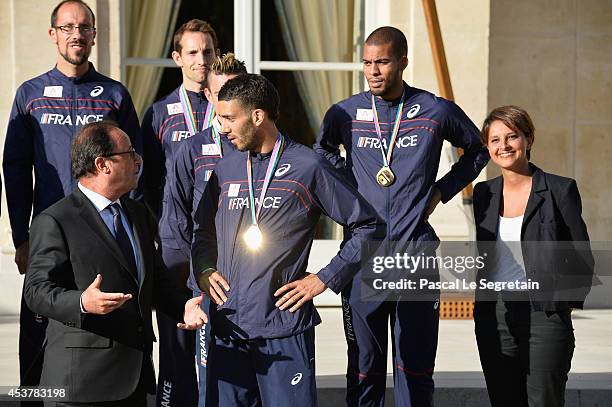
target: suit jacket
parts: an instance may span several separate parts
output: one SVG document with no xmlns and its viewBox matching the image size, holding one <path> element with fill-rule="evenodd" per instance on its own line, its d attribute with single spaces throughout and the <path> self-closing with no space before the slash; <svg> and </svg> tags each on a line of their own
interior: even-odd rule
<svg viewBox="0 0 612 407">
<path fill-rule="evenodd" d="M 581 200 L 575 180 L 547 173 L 530 163 L 532 174 L 532 187 L 524 215 L 521 231 L 521 248 L 527 278 L 540 284 L 540 290 L 529 290 L 529 296 L 534 310 L 555 311 L 570 308 L 582 308 L 584 300 L 590 289 L 592 282 L 594 264 L 586 226 L 581 216 L 582 209 Z M 497 240 L 500 210 L 503 202 L 503 181 L 502 176 L 477 184 L 474 189 L 474 212 L 478 245 L 480 254 L 487 252 L 484 268 L 479 271 L 477 279 L 486 278 L 495 258 L 495 246 L 492 242 Z M 491 295 L 477 290 L 476 300 L 492 299 Z"/>
<path fill-rule="evenodd" d="M 127 398 L 135 391 L 142 374 L 147 392 L 155 392 L 155 380 L 151 356 L 154 337 L 151 319 L 152 306 L 178 320 L 182 320 L 185 298 L 167 278 L 163 264 L 154 246 L 155 223 L 144 206 L 128 198 L 122 198 L 121 203 L 130 221 L 144 267 L 140 283 L 134 271 L 129 271 L 128 263 L 108 228 L 89 199 L 79 189 L 44 211 L 33 220 L 30 235 L 29 267 L 25 277 L 24 297 L 31 310 L 49 318 L 41 385 L 67 387 L 70 401 L 79 402 L 113 401 Z M 131 293 L 133 297 L 121 307 L 103 316 L 80 312 L 80 295 L 95 279 L 97 273 L 102 275 L 101 291 Z"/>
</svg>

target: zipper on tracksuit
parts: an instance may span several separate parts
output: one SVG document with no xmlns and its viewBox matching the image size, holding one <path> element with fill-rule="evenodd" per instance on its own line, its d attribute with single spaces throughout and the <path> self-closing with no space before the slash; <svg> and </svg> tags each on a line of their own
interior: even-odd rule
<svg viewBox="0 0 612 407">
<path fill-rule="evenodd" d="M 72 122 L 71 130 L 70 135 L 70 146 L 74 140 L 76 136 L 77 120 L 77 115 L 74 113 L 77 111 L 76 100 L 76 96 L 75 91 L 76 92 L 75 80 L 71 79 L 69 82 L 71 89 L 70 114 Z M 76 180 L 71 177 L 71 190 L 74 190 L 76 187 Z"/>
<path fill-rule="evenodd" d="M 387 224 L 387 238 L 390 239 L 391 237 L 391 230 L 390 213 L 391 207 L 390 209 L 391 204 L 391 200 L 390 187 L 384 189 L 386 189 L 386 213 L 385 220 Z"/>
<path fill-rule="evenodd" d="M 390 220 L 391 204 L 391 186 L 384 188 L 386 191 L 386 212 L 385 221 L 387 225 L 387 240 L 391 240 L 391 224 Z M 395 118 L 390 107 L 384 106 L 387 107 L 387 122 L 392 122 Z M 390 142 L 391 142 L 390 134 L 387 138 L 387 144 L 388 148 L 391 148 Z M 389 132 L 392 133 L 393 126 L 391 126 Z M 391 163 L 389 161 L 389 167 L 391 167 Z"/>
</svg>

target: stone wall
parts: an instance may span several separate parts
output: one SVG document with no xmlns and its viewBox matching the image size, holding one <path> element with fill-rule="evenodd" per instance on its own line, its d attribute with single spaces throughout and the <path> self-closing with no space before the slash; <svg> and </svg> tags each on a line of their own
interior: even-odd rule
<svg viewBox="0 0 612 407">
<path fill-rule="evenodd" d="M 520 0 L 496 0 L 491 2 L 488 103 L 489 109 L 506 104 L 516 104 L 526 109 L 532 116 L 536 129 L 536 137 L 531 159 L 544 170 L 576 179 L 583 199 L 583 213 L 592 240 L 611 240 L 612 233 L 612 185 L 610 181 L 612 145 L 612 2 L 593 0 L 554 0 L 542 1 Z M 491 169 L 490 173 L 496 175 L 497 171 Z"/>
</svg>

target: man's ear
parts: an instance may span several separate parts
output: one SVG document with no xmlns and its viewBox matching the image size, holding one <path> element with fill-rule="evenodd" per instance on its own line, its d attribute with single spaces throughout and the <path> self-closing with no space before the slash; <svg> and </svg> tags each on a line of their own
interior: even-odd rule
<svg viewBox="0 0 612 407">
<path fill-rule="evenodd" d="M 204 89 L 204 93 L 209 103 L 212 103 L 213 101 L 213 97 L 212 92 L 207 88 L 209 87 L 205 87 Z"/>
<path fill-rule="evenodd" d="M 257 109 L 253 110 L 251 115 L 253 124 L 258 127 L 262 125 L 266 117 L 266 114 L 264 110 L 260 109 Z"/>
<path fill-rule="evenodd" d="M 51 27 L 48 30 L 48 34 L 54 44 L 58 44 L 57 32 L 55 28 Z"/>
<path fill-rule="evenodd" d="M 109 160 L 106 159 L 102 157 L 96 157 L 94 161 L 94 166 L 96 170 L 97 173 L 108 174 L 110 173 L 110 168 L 108 164 Z"/>
<path fill-rule="evenodd" d="M 400 61 L 400 66 L 402 71 L 407 68 L 408 64 L 408 60 L 407 56 L 402 56 L 401 60 Z"/>
<path fill-rule="evenodd" d="M 180 67 L 182 67 L 182 59 L 179 52 L 175 51 L 173 51 L 172 54 L 172 58 L 177 66 Z"/>
</svg>

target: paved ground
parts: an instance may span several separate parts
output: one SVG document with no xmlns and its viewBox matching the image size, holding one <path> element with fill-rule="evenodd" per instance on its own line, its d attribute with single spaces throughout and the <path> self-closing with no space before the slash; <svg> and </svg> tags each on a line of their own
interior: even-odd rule
<svg viewBox="0 0 612 407">
<path fill-rule="evenodd" d="M 579 373 L 582 378 L 594 377 L 595 373 L 608 373 L 612 376 L 612 310 L 590 310 L 575 312 L 574 317 L 575 334 L 577 345 L 572 366 L 572 379 L 577 379 Z M 476 385 L 480 380 L 480 366 L 473 333 L 473 321 L 443 320 L 440 325 L 439 346 L 436 367 L 440 381 L 457 380 L 458 376 L 450 373 L 464 372 L 466 384 L 472 382 Z M 327 377 L 331 380 L 343 380 L 344 371 L 346 364 L 346 350 L 341 321 L 341 312 L 339 308 L 320 308 L 323 323 L 317 328 L 316 336 L 317 348 L 317 374 L 322 377 Z M 18 344 L 18 320 L 16 316 L 5 315 L 0 317 L 0 386 L 18 384 L 17 342 Z M 612 390 L 612 380 L 608 380 L 608 388 Z"/>
<path fill-rule="evenodd" d="M 575 352 L 566 395 L 566 407 L 581 407 L 612 406 L 612 309 L 578 311 L 574 313 L 574 325 L 577 346 Z M 489 405 L 487 399 L 473 332 L 473 321 L 463 321 L 443 320 L 440 325 L 439 343 L 435 377 L 437 390 L 435 398 L 437 407 L 485 407 Z M 317 329 L 316 337 L 317 347 L 317 378 L 320 407 L 344 405 L 346 350 L 339 307 L 319 307 L 323 322 Z M 12 386 L 18 384 L 17 344 L 18 340 L 18 314 L 22 279 L 16 272 L 10 251 L 0 249 L 0 386 Z M 317 298 L 317 303 L 321 305 L 334 305 L 339 303 L 338 297 L 331 293 Z M 602 293 L 599 297 L 609 299 L 608 287 L 612 286 L 612 280 L 608 286 L 598 287 Z M 386 406 L 393 405 L 389 388 Z M 393 386 L 389 377 L 388 388 Z M 391 372 L 389 360 L 387 371 Z"/>
</svg>

